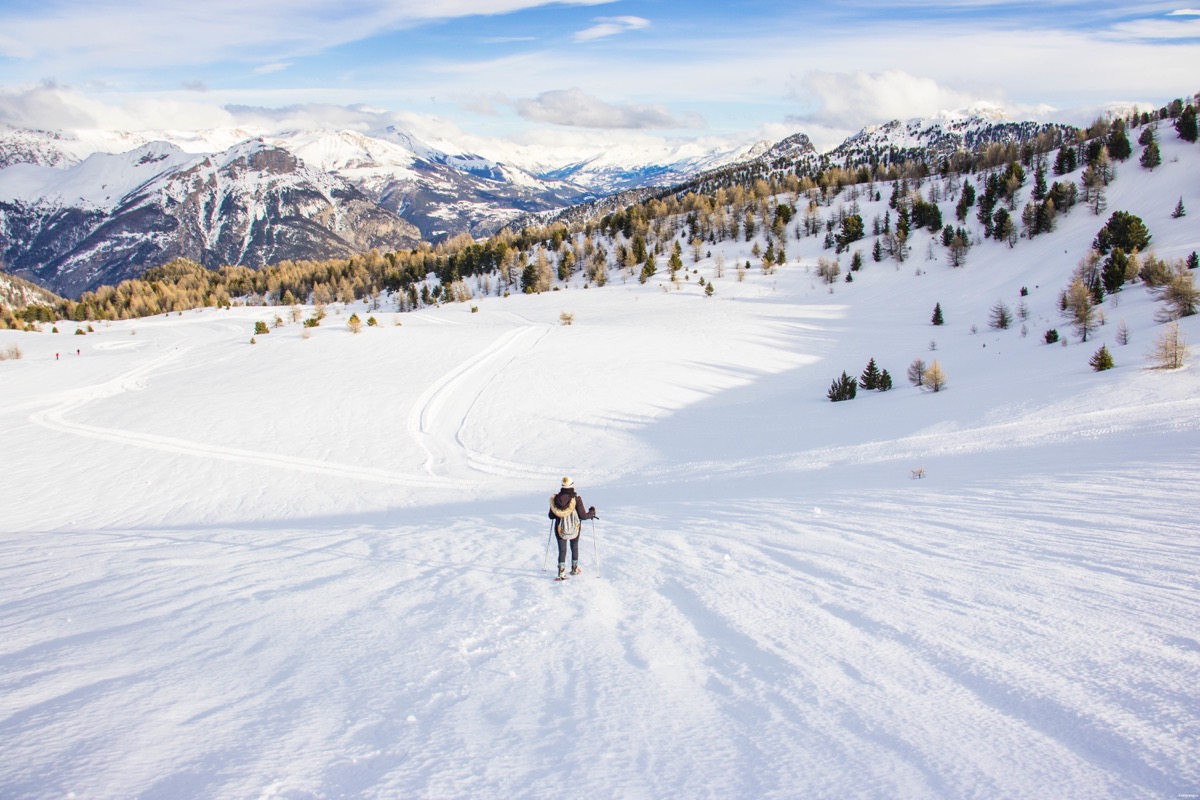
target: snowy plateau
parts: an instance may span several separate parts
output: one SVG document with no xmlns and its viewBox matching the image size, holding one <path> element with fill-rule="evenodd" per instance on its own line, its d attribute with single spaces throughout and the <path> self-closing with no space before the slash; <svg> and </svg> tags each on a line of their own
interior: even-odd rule
<svg viewBox="0 0 1200 800">
<path fill-rule="evenodd" d="M 816 277 L 821 238 L 788 239 L 788 262 L 765 274 L 744 240 L 715 243 L 675 287 L 663 268 L 645 284 L 616 268 L 604 287 L 574 279 L 540 295 L 497 296 L 494 282 L 468 301 L 397 314 L 392 306 L 336 305 L 317 329 L 290 322 L 250 340 L 256 321 L 272 322 L 278 308 L 207 309 L 49 332 L 0 331 L 0 352 L 19 347 L 23 357 L 0 361 L 0 497 L 0 798 L 1174 798 L 1200 795 L 1200 367 L 1150 369 L 1163 303 L 1138 282 L 1103 301 L 1104 324 L 1084 343 L 1063 322 L 1058 298 L 1109 212 L 1123 209 L 1144 219 L 1159 257 L 1178 260 L 1200 247 L 1200 151 L 1163 130 L 1161 168 L 1121 163 L 1102 216 L 1078 205 L 1049 233 L 1014 244 L 982 240 L 956 269 L 921 230 L 905 263 L 873 261 L 831 288 Z M 567 474 L 600 517 L 583 528 L 582 575 L 555 583 L 546 501 Z M 842 371 L 857 375 L 872 358 L 895 378 L 896 388 L 831 404 L 825 391 Z M 945 390 L 930 393 L 903 379 L 917 357 L 945 369 Z M 1008 330 L 987 325 L 997 301 L 1022 312 Z M 879 201 L 859 196 L 863 219 L 884 215 L 890 187 Z M 1095 373 L 1088 360 L 1104 344 L 1116 367 Z M 1200 344 L 1200 315 L 1179 320 L 1186 340 Z M 380 324 L 350 332 L 353 312 Z"/>
</svg>

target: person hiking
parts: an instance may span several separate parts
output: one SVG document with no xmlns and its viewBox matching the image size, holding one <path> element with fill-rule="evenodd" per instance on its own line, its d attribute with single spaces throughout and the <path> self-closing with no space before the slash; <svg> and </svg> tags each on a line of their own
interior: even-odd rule
<svg viewBox="0 0 1200 800">
<path fill-rule="evenodd" d="M 571 575 L 582 574 L 579 565 L 579 541 L 583 520 L 597 518 L 595 506 L 585 509 L 582 497 L 576 493 L 573 481 L 570 477 L 564 477 L 559 491 L 550 498 L 549 519 L 554 520 L 554 529 L 558 545 L 558 575 L 556 580 L 566 580 L 566 559 L 568 544 L 571 552 Z"/>
</svg>

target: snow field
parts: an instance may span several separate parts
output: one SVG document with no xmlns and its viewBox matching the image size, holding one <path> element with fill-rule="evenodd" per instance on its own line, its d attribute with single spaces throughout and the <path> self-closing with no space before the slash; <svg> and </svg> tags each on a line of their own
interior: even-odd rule
<svg viewBox="0 0 1200 800">
<path fill-rule="evenodd" d="M 272 320 L 279 309 L 208 310 L 106 325 L 86 336 L 0 332 L 0 346 L 18 341 L 25 357 L 0 363 L 0 468 L 5 476 L 0 544 L 0 725 L 3 797 L 612 797 L 1168 797 L 1200 788 L 1200 602 L 1197 591 L 1200 404 L 1197 370 L 1145 371 L 1143 356 L 1160 329 L 1144 287 L 1132 285 L 1104 306 L 1108 322 L 1089 343 L 1045 346 L 1041 331 L 1058 326 L 1057 293 L 1103 220 L 1077 207 L 1053 234 L 1016 245 L 979 244 L 961 270 L 926 258 L 920 240 L 905 265 L 871 263 L 831 294 L 810 272 L 820 241 L 788 241 L 789 265 L 736 282 L 732 266 L 749 258 L 749 242 L 719 243 L 728 270 L 705 299 L 691 274 L 680 291 L 663 291 L 665 276 L 528 296 L 490 297 L 403 315 L 373 310 L 381 325 L 352 336 L 336 309 L 308 339 L 294 322 L 248 343 L 255 320 Z M 1200 244 L 1191 219 L 1171 220 L 1179 169 L 1143 173 L 1123 165 L 1108 204 L 1143 215 L 1161 255 L 1182 255 Z M 555 584 L 544 503 L 565 473 L 602 518 L 584 528 L 581 576 Z M 856 376 L 873 356 L 897 387 L 833 405 L 824 392 L 843 369 Z M 1015 309 L 1021 285 L 1030 288 L 1028 334 L 987 329 L 987 309 L 1001 297 Z M 943 363 L 949 388 L 934 395 L 907 385 L 903 372 L 915 356 Z M 1105 342 L 1118 368 L 1094 374 L 1086 361 Z M 1133 341 L 1118 347 L 1112 333 L 1123 316 Z M 1200 331 L 1191 317 L 1180 326 L 1194 343 Z M 928 325 L 939 300 L 948 325 Z M 1164 157 L 1194 157 L 1164 142 Z M 862 204 L 866 221 L 886 204 Z"/>
</svg>

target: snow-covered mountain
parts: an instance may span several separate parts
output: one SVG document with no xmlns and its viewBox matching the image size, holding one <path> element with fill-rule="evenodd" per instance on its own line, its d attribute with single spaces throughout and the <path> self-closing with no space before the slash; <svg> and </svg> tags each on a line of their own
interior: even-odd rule
<svg viewBox="0 0 1200 800">
<path fill-rule="evenodd" d="M 344 257 L 370 249 L 413 246 L 421 237 L 417 229 L 337 175 L 309 167 L 291 153 L 260 140 L 248 140 L 214 156 L 191 155 L 170 144 L 156 141 L 119 154 L 95 153 L 65 169 L 32 164 L 16 164 L 0 172 L 0 240 L 8 269 L 31 277 L 60 293 L 74 295 L 102 284 L 113 284 L 177 257 L 188 257 L 210 267 L 232 264 L 263 265 L 281 260 Z"/>
<path fill-rule="evenodd" d="M 461 233 L 485 235 L 526 214 L 560 209 L 622 188 L 673 183 L 704 168 L 754 152 L 753 148 L 719 149 L 683 146 L 653 151 L 595 152 L 580 160 L 578 148 L 557 153 L 558 162 L 527 148 L 508 153 L 529 163 L 529 168 L 483 156 L 440 139 L 432 144 L 393 126 L 370 134 L 324 129 L 271 132 L 244 128 L 197 131 L 107 132 L 0 129 L 0 249 L 7 267 L 69 294 L 128 277 L 173 256 L 183 255 L 210 266 L 232 263 L 259 265 L 283 258 L 320 258 L 350 254 L 369 248 L 393 249 L 409 247 L 418 239 L 436 241 Z"/>
<path fill-rule="evenodd" d="M 555 212 L 623 191 L 677 185 L 700 176 L 766 168 L 788 170 L 825 163 L 859 163 L 919 154 L 933 157 L 998 141 L 1024 142 L 1051 126 L 1002 120 L 992 109 L 976 109 L 931 119 L 889 123 L 861 131 L 832 152 L 820 155 L 802 133 L 777 143 L 757 142 L 734 147 L 695 143 L 596 146 L 558 145 L 544 147 L 491 143 L 496 152 L 483 155 L 445 140 L 426 141 L 395 126 L 367 133 L 321 129 L 270 132 L 245 128 L 146 132 L 0 130 L 0 251 L 6 267 L 67 295 L 114 282 L 181 254 L 211 267 L 233 262 L 256 266 L 284 258 L 303 259 L 348 255 L 371 248 L 407 248 L 419 239 L 435 242 L 460 233 L 483 236 L 526 216 Z"/>
</svg>

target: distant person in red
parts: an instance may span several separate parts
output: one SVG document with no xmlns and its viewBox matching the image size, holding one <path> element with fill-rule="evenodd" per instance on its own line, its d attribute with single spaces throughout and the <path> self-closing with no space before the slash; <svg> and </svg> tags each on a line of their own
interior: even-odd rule
<svg viewBox="0 0 1200 800">
<path fill-rule="evenodd" d="M 59 360 L 59 353 L 56 352 L 55 357 L 56 355 L 56 360 Z"/>
<path fill-rule="evenodd" d="M 566 554 L 569 543 L 571 554 L 571 575 L 577 575 L 581 573 L 578 563 L 579 557 L 579 541 L 582 520 L 596 518 L 596 507 L 585 508 L 582 497 L 575 492 L 573 481 L 570 477 L 563 477 L 560 491 L 550 498 L 549 518 L 554 521 L 554 529 L 558 544 L 558 575 L 556 580 L 566 580 Z"/>
</svg>

